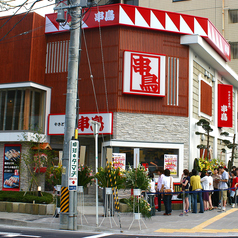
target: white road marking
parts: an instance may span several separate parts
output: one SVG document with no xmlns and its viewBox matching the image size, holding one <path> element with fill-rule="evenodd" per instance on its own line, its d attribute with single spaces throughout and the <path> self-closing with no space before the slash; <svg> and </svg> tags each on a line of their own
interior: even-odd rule
<svg viewBox="0 0 238 238">
<path fill-rule="evenodd" d="M 39 238 L 42 236 L 35 236 L 29 235 L 25 235 L 18 233 L 3 232 L 0 232 L 0 235 L 2 235 L 2 237 L 24 237 L 35 238 Z"/>
<path fill-rule="evenodd" d="M 85 238 L 97 238 L 104 237 L 112 235 L 112 233 L 102 233 L 102 234 L 90 236 L 84 237 Z"/>
</svg>

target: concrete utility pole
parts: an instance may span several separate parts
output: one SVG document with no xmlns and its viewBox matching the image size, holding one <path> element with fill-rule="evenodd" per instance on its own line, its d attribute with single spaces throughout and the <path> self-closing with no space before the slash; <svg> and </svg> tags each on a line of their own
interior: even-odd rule
<svg viewBox="0 0 238 238">
<path fill-rule="evenodd" d="M 62 3 L 54 9 L 58 11 L 57 20 L 59 22 L 64 22 L 64 9 L 68 9 L 71 16 L 70 40 L 69 47 L 68 75 L 66 101 L 66 110 L 65 119 L 64 138 L 63 153 L 62 164 L 63 168 L 62 177 L 62 189 L 67 188 L 69 184 L 69 163 L 70 145 L 70 141 L 74 135 L 75 131 L 76 109 L 77 96 L 78 74 L 80 43 L 82 5 L 84 5 L 80 3 L 86 3 L 86 0 L 71 0 L 69 6 L 62 5 Z M 60 228 L 62 229 L 77 230 L 77 191 L 69 191 L 69 212 L 61 212 L 60 217 Z"/>
</svg>

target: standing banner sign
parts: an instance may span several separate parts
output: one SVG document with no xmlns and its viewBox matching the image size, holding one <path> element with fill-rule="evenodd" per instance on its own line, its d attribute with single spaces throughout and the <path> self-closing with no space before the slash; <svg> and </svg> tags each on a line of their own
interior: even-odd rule
<svg viewBox="0 0 238 238">
<path fill-rule="evenodd" d="M 218 84 L 218 127 L 232 127 L 233 117 L 233 86 L 231 85 L 222 84 Z"/>
<path fill-rule="evenodd" d="M 126 166 L 126 153 L 112 153 L 112 157 L 113 165 L 117 170 L 118 166 L 121 170 L 125 170 Z"/>
<path fill-rule="evenodd" d="M 77 191 L 77 187 L 78 173 L 78 161 L 79 145 L 79 141 L 77 140 L 71 140 L 70 143 L 70 165 L 69 174 L 69 190 L 72 191 Z"/>
<path fill-rule="evenodd" d="M 21 145 L 17 144 L 18 145 L 5 144 L 4 149 L 3 169 L 3 186 L 2 190 L 9 190 L 18 191 L 20 190 L 20 186 L 19 169 L 20 161 Z"/>
<path fill-rule="evenodd" d="M 169 154 L 164 154 L 164 169 L 168 169 L 170 170 L 170 174 L 173 175 L 177 175 L 177 155 Z"/>
</svg>

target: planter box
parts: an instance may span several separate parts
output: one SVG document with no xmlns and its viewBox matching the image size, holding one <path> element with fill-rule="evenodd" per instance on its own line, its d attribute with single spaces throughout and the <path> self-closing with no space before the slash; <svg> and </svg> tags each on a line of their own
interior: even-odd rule
<svg viewBox="0 0 238 238">
<path fill-rule="evenodd" d="M 128 205 L 123 203 L 119 203 L 119 211 L 122 212 L 128 212 Z"/>
<path fill-rule="evenodd" d="M 38 204 L 26 203 L 8 202 L 0 202 L 0 212 L 7 212 L 20 213 L 24 213 L 38 215 L 54 215 L 55 209 L 56 208 L 55 204 Z"/>
</svg>

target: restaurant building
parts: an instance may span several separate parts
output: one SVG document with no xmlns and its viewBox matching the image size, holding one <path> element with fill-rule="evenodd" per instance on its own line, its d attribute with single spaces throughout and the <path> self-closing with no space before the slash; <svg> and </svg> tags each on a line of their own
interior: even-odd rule
<svg viewBox="0 0 238 238">
<path fill-rule="evenodd" d="M 94 138 L 90 120 L 95 120 L 101 123 L 99 134 L 99 159 L 101 165 L 105 165 L 106 158 L 116 157 L 126 161 L 126 167 L 142 163 L 154 171 L 157 167 L 170 168 L 176 183 L 180 180 L 183 169 L 192 169 L 194 158 L 198 158 L 204 153 L 197 148 L 197 144 L 206 143 L 207 138 L 194 134 L 202 129 L 195 124 L 202 118 L 209 120 L 214 131 L 210 134 L 211 158 L 220 158 L 227 162 L 230 153 L 222 154 L 221 131 L 228 131 L 232 137 L 237 131 L 237 98 L 238 76 L 228 65 L 230 58 L 230 46 L 210 21 L 206 18 L 122 4 L 113 4 L 93 8 L 85 14 L 83 19 L 81 60 L 79 70 L 78 92 L 79 96 L 79 113 L 78 126 L 81 151 L 85 151 L 85 164 L 95 167 Z M 62 153 L 64 132 L 69 42 L 69 24 L 60 25 L 56 21 L 56 14 L 47 14 L 45 18 L 31 12 L 1 43 L 0 47 L 5 53 L 1 61 L 0 98 L 1 113 L 0 118 L 0 153 L 4 154 L 8 145 L 21 145 L 18 137 L 24 131 L 31 134 L 30 125 L 41 128 L 52 148 L 59 151 L 59 158 Z M 1 39 L 9 29 L 1 28 L 0 33 Z M 12 18 L 17 22 L 23 15 Z M 0 19 L 2 25 L 7 19 Z M 4 168 L 0 168 L 2 174 Z"/>
</svg>

